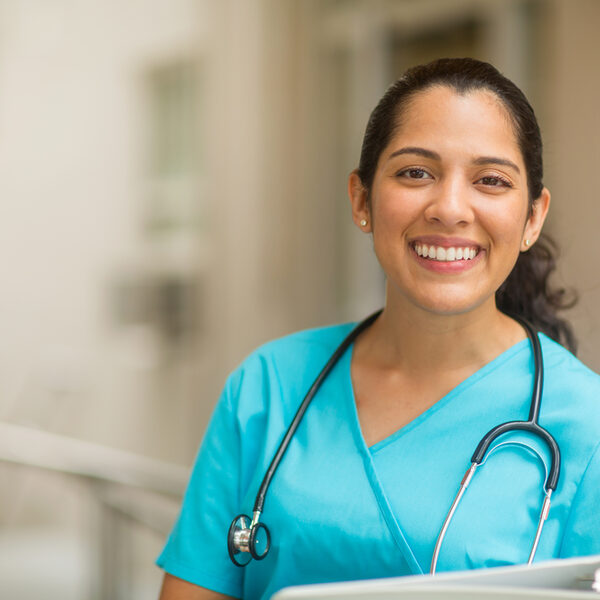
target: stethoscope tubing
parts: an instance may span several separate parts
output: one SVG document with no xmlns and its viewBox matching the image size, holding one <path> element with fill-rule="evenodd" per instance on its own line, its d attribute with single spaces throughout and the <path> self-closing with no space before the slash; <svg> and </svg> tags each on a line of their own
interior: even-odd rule
<svg viewBox="0 0 600 600">
<path fill-rule="evenodd" d="M 271 481 L 310 403 L 325 379 L 342 356 L 357 337 L 375 321 L 382 311 L 381 309 L 371 315 L 358 324 L 346 337 L 337 348 L 323 368 L 307 392 L 279 446 L 264 476 L 256 497 L 253 512 L 262 512 L 267 491 Z"/>
<path fill-rule="evenodd" d="M 471 458 L 472 463 L 480 464 L 492 443 L 500 436 L 510 431 L 520 430 L 529 432 L 541 438 L 549 448 L 551 455 L 551 466 L 545 489 L 556 490 L 560 474 L 561 457 L 558 444 L 552 435 L 538 423 L 542 400 L 544 373 L 543 357 L 540 342 L 536 332 L 527 321 L 515 315 L 509 315 L 524 327 L 529 339 L 534 359 L 534 378 L 529 415 L 527 421 L 513 421 L 500 424 L 494 427 L 483 436 Z"/>
<path fill-rule="evenodd" d="M 527 321 L 515 315 L 510 316 L 521 324 L 527 333 L 532 350 L 534 362 L 534 378 L 529 415 L 527 421 L 512 421 L 503 423 L 494 427 L 483 436 L 471 458 L 471 465 L 463 477 L 457 493 L 447 514 L 435 544 L 430 567 L 430 575 L 435 573 L 442 544 L 449 526 L 461 500 L 477 469 L 482 463 L 490 446 L 497 438 L 506 433 L 520 430 L 530 432 L 543 440 L 549 448 L 551 455 L 551 467 L 544 485 L 544 497 L 532 546 L 527 561 L 528 565 L 532 563 L 538 547 L 544 523 L 548 516 L 552 492 L 556 489 L 560 475 L 561 457 L 558 444 L 552 435 L 538 423 L 541 406 L 543 388 L 544 370 L 542 350 L 538 335 Z"/>
<path fill-rule="evenodd" d="M 272 479 L 294 435 L 304 416 L 309 405 L 325 379 L 348 348 L 360 334 L 374 322 L 381 313 L 382 309 L 369 316 L 351 330 L 331 356 L 307 392 L 280 443 L 266 471 L 258 491 L 254 505 L 252 519 L 244 514 L 239 515 L 234 518 L 229 529 L 227 539 L 227 547 L 230 558 L 237 567 L 244 567 L 250 562 L 239 562 L 236 557 L 240 552 L 247 552 L 256 560 L 261 560 L 266 557 L 270 547 L 270 532 L 267 526 L 259 520 L 263 509 L 266 496 Z M 266 538 L 266 545 L 264 550 L 260 552 L 256 549 L 258 529 L 264 531 Z M 246 519 L 250 525 L 246 527 Z"/>
</svg>

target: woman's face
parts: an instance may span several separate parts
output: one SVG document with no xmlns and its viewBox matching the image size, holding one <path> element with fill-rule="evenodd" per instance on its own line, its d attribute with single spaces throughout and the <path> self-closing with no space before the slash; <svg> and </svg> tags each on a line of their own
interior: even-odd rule
<svg viewBox="0 0 600 600">
<path fill-rule="evenodd" d="M 436 86 L 419 93 L 410 101 L 402 115 L 400 127 L 380 156 L 369 199 L 357 175 L 351 175 L 350 188 L 354 219 L 363 231 L 373 231 L 375 252 L 388 278 L 388 301 L 407 303 L 438 314 L 462 314 L 487 303 L 495 307 L 495 293 L 511 271 L 521 251 L 527 250 L 526 240 L 533 244 L 538 236 L 548 208 L 549 194 L 545 189 L 529 214 L 527 181 L 525 167 L 509 115 L 495 95 L 483 90 L 460 94 L 448 87 Z M 360 224 L 365 218 L 367 226 Z"/>
</svg>

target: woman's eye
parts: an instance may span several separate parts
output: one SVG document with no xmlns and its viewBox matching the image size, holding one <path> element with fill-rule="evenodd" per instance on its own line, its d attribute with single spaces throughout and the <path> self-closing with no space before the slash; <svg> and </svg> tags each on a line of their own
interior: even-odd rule
<svg viewBox="0 0 600 600">
<path fill-rule="evenodd" d="M 420 179 L 430 179 L 431 175 L 423 169 L 419 168 L 408 168 L 410 169 L 405 169 L 397 173 L 397 176 L 406 178 L 411 179 L 419 180 Z"/>
<path fill-rule="evenodd" d="M 485 186 L 492 187 L 506 187 L 511 188 L 512 184 L 507 180 L 501 177 L 497 176 L 484 176 L 477 181 Z"/>
</svg>

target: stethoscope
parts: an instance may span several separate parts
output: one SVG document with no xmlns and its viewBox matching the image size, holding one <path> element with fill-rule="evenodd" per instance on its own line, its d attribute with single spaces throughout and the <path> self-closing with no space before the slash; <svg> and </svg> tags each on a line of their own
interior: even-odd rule
<svg viewBox="0 0 600 600">
<path fill-rule="evenodd" d="M 544 484 L 544 497 L 534 539 L 527 563 L 531 564 L 536 553 L 543 527 L 549 512 L 552 492 L 556 489 L 560 473 L 560 451 L 557 443 L 551 434 L 538 424 L 543 384 L 543 360 L 541 346 L 536 333 L 529 324 L 521 318 L 510 315 L 523 326 L 529 338 L 534 358 L 534 380 L 529 415 L 527 421 L 512 421 L 499 424 L 486 433 L 479 443 L 471 459 L 471 465 L 464 474 L 457 493 L 444 521 L 436 542 L 430 567 L 430 574 L 435 573 L 441 546 L 453 516 L 477 468 L 483 464 L 487 451 L 496 438 L 510 431 L 526 431 L 538 436 L 548 447 L 551 454 L 551 467 Z M 246 566 L 252 558 L 259 561 L 265 558 L 270 548 L 270 532 L 266 525 L 259 520 L 263 510 L 266 494 L 272 479 L 310 403 L 323 382 L 341 357 L 362 331 L 369 327 L 381 313 L 381 310 L 368 317 L 354 328 L 342 342 L 329 359 L 309 389 L 282 440 L 265 474 L 257 494 L 251 519 L 248 515 L 240 514 L 234 518 L 228 531 L 227 544 L 229 555 L 234 564 L 241 567 Z"/>
</svg>

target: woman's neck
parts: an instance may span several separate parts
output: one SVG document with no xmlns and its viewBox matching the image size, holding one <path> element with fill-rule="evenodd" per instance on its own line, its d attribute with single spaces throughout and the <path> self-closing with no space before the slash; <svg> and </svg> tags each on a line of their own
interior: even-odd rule
<svg viewBox="0 0 600 600">
<path fill-rule="evenodd" d="M 520 325 L 499 311 L 492 300 L 466 313 L 454 315 L 436 314 L 403 302 L 392 302 L 389 298 L 384 311 L 371 328 L 364 333 L 360 344 L 362 358 L 386 368 L 407 370 L 415 375 L 437 373 L 460 370 L 470 366 L 478 368 L 486 364 L 517 342 L 525 338 L 525 334 Z"/>
</svg>

